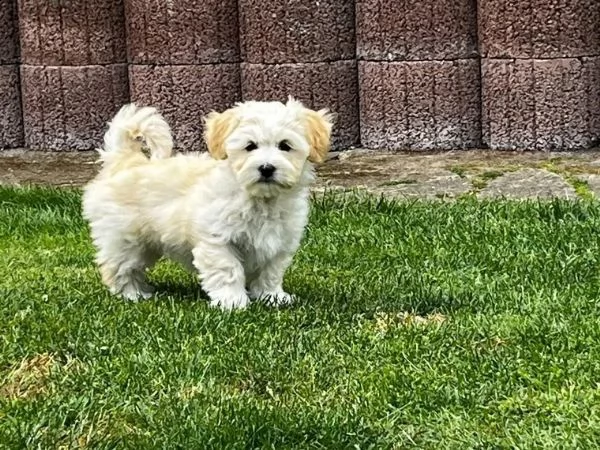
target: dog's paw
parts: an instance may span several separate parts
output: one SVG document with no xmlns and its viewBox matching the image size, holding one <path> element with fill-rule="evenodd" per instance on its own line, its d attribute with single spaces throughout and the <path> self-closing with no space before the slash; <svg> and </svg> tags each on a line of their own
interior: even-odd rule
<svg viewBox="0 0 600 450">
<path fill-rule="evenodd" d="M 253 294 L 253 298 L 263 301 L 272 306 L 281 306 L 290 304 L 295 301 L 295 296 L 289 294 L 284 291 L 279 291 L 273 292 L 264 291 Z"/>
<path fill-rule="evenodd" d="M 228 289 L 223 289 L 209 293 L 210 301 L 210 306 L 219 308 L 224 310 L 243 309 L 247 307 L 250 301 L 248 296 L 245 291 L 241 292 Z"/>
<path fill-rule="evenodd" d="M 153 290 L 143 290 L 129 289 L 125 289 L 120 293 L 121 297 L 127 300 L 132 301 L 149 300 L 153 295 Z"/>
<path fill-rule="evenodd" d="M 142 287 L 132 283 L 124 286 L 121 289 L 111 288 L 110 291 L 113 295 L 117 295 L 126 300 L 135 302 L 137 301 L 150 299 L 154 294 L 154 288 L 146 284 Z"/>
</svg>

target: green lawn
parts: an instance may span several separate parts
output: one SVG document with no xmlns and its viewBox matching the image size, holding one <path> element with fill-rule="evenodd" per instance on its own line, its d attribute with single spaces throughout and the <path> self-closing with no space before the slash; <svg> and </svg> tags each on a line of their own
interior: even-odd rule
<svg viewBox="0 0 600 450">
<path fill-rule="evenodd" d="M 391 202 L 327 196 L 316 200 L 305 242 L 286 278 L 288 290 L 300 296 L 298 304 L 279 310 L 259 305 L 231 314 L 209 309 L 192 275 L 169 263 L 161 263 L 150 276 L 160 295 L 147 302 L 130 303 L 111 297 L 100 284 L 86 227 L 80 215 L 80 194 L 74 191 L 4 188 L 0 190 L 0 444 L 9 448 L 50 448 L 66 445 L 94 448 L 534 448 L 597 448 L 600 442 L 600 322 L 598 318 L 600 283 L 600 204 L 591 202 L 522 203 L 465 199 L 455 203 Z"/>
</svg>

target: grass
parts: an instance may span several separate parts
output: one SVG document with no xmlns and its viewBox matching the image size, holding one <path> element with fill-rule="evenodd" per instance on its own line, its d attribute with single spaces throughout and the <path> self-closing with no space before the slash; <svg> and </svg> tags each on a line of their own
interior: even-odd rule
<svg viewBox="0 0 600 450">
<path fill-rule="evenodd" d="M 487 187 L 488 183 L 493 180 L 500 177 L 507 172 L 518 170 L 512 166 L 508 166 L 502 170 L 490 170 L 480 171 L 478 167 L 474 167 L 467 165 L 454 165 L 449 168 L 449 171 L 457 175 L 461 178 L 466 178 L 469 173 L 471 176 L 471 182 L 475 193 Z"/>
<path fill-rule="evenodd" d="M 301 297 L 296 306 L 278 310 L 256 305 L 245 311 L 228 314 L 208 308 L 193 276 L 168 263 L 161 263 L 150 276 L 161 294 L 149 302 L 129 303 L 110 297 L 101 284 L 93 264 L 93 251 L 80 212 L 80 193 L 73 191 L 1 188 L 0 199 L 0 447 L 19 448 L 335 448 L 597 448 L 600 443 L 600 329 L 598 297 L 600 290 L 600 205 L 593 202 L 479 202 L 469 198 L 454 202 L 393 202 L 330 196 L 316 198 L 306 239 L 286 279 L 288 289 Z"/>
<path fill-rule="evenodd" d="M 573 167 L 568 170 L 562 166 L 563 160 L 562 158 L 550 158 L 548 161 L 541 165 L 541 168 L 557 174 L 561 176 L 572 186 L 579 197 L 586 200 L 591 200 L 594 198 L 594 194 L 590 188 L 588 182 L 577 177 L 577 174 L 580 173 L 577 167 Z"/>
<path fill-rule="evenodd" d="M 488 185 L 489 181 L 493 180 L 505 174 L 504 172 L 496 170 L 491 170 L 480 173 L 476 172 L 473 175 L 473 168 L 468 165 L 454 165 L 449 168 L 449 171 L 457 175 L 461 178 L 466 178 L 467 174 L 471 173 L 471 183 L 476 193 L 477 192 L 483 189 Z"/>
<path fill-rule="evenodd" d="M 489 182 L 505 174 L 501 171 L 491 170 L 490 171 L 486 171 L 475 177 L 472 181 L 473 187 L 479 190 L 483 189 L 487 186 Z"/>
<path fill-rule="evenodd" d="M 587 200 L 591 200 L 594 198 L 594 194 L 590 187 L 588 182 L 574 177 L 568 177 L 567 180 L 573 187 L 576 193 L 579 197 Z"/>
<path fill-rule="evenodd" d="M 463 165 L 454 165 L 449 168 L 449 171 L 457 175 L 461 178 L 465 178 L 469 168 Z"/>
</svg>

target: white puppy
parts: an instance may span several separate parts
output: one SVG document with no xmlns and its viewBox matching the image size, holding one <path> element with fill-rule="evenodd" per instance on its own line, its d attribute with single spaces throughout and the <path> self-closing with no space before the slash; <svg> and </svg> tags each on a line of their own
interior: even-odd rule
<svg viewBox="0 0 600 450">
<path fill-rule="evenodd" d="M 321 162 L 329 149 L 332 120 L 327 111 L 312 111 L 291 98 L 286 104 L 278 102 L 244 102 L 222 113 L 212 112 L 205 120 L 205 138 L 210 154 L 171 156 L 173 143 L 169 127 L 155 108 L 139 108 L 132 104 L 122 108 L 112 121 L 104 139 L 104 149 L 100 150 L 103 166 L 99 174 L 85 189 L 83 201 L 84 216 L 89 222 L 103 281 L 113 293 L 129 299 L 150 298 L 153 289 L 146 282 L 145 273 L 163 254 L 199 272 L 202 287 L 209 296 L 211 304 L 226 309 L 246 307 L 250 298 L 263 298 L 275 304 L 290 302 L 292 298 L 282 287 L 283 276 L 299 246 L 308 215 L 309 186 L 314 178 L 313 163 Z M 150 159 L 142 152 L 142 140 L 151 151 Z"/>
</svg>

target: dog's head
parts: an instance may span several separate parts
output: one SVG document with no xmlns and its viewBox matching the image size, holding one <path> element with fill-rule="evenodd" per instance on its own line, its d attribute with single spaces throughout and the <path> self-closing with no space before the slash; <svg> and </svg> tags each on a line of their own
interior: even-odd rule
<svg viewBox="0 0 600 450">
<path fill-rule="evenodd" d="M 212 112 L 205 119 L 205 138 L 209 152 L 216 159 L 227 159 L 240 184 L 252 194 L 259 196 L 272 196 L 282 189 L 289 189 L 301 183 L 309 165 L 323 161 L 329 149 L 332 126 L 332 115 L 325 110 L 317 111 L 310 110 L 294 99 L 290 98 L 287 103 L 250 101 L 238 104 L 234 107 L 221 113 Z"/>
</svg>

